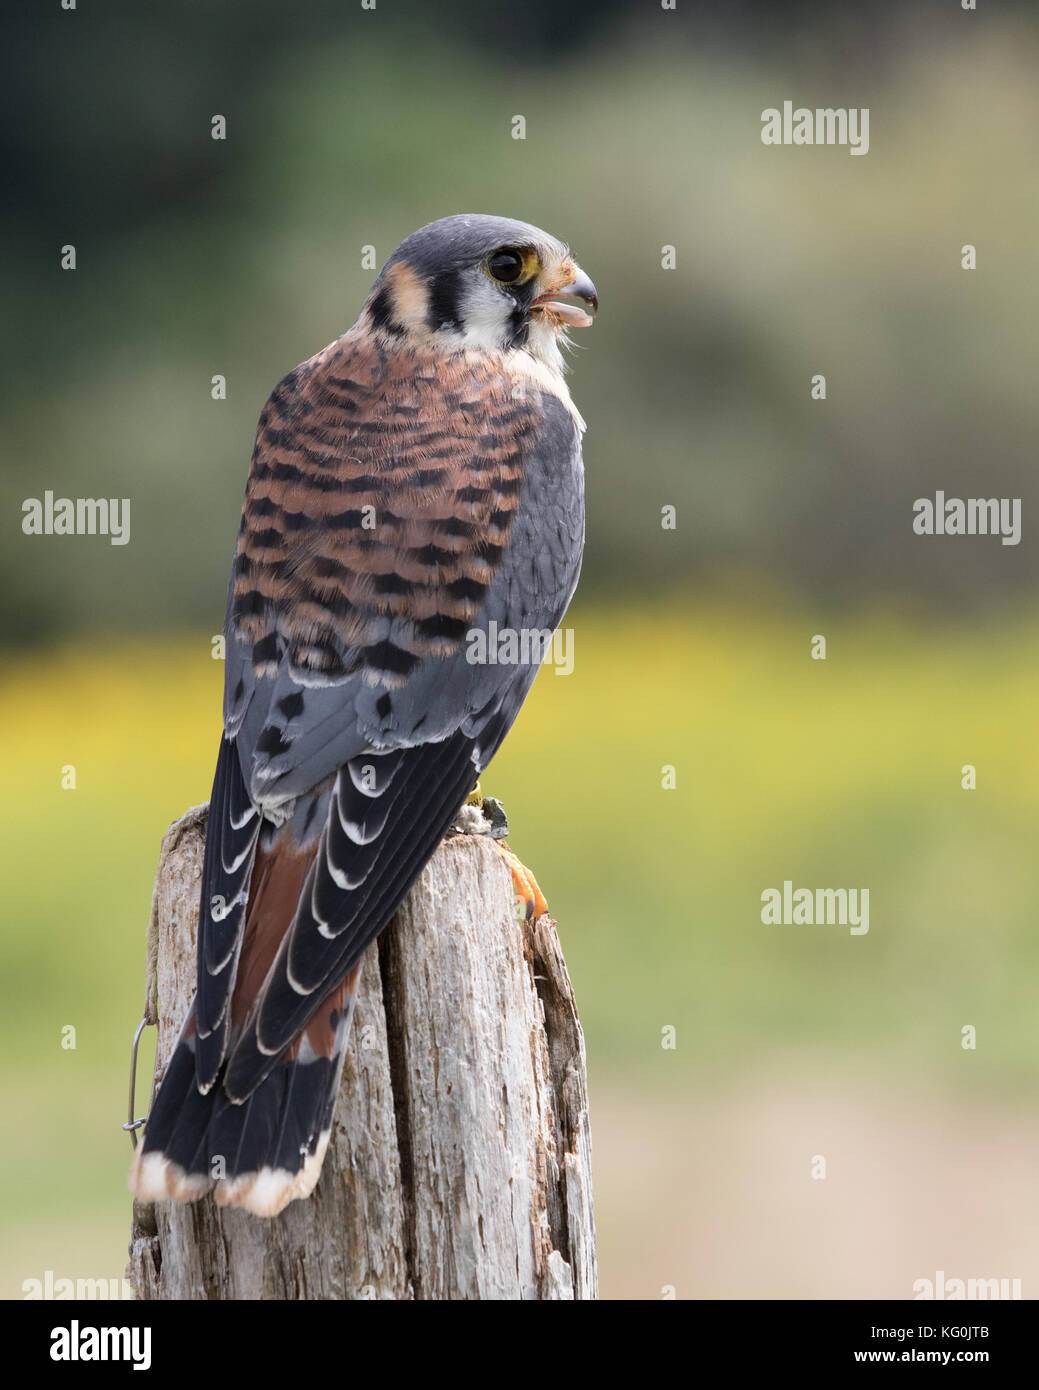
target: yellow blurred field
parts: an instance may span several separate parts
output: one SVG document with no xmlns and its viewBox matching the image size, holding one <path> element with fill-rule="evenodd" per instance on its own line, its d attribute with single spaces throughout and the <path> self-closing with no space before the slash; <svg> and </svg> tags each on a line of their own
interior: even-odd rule
<svg viewBox="0 0 1039 1390">
<path fill-rule="evenodd" d="M 514 848 L 535 867 L 558 921 L 586 1028 L 593 1097 L 602 1096 L 604 1163 L 631 1164 L 619 1117 L 630 1095 L 645 1163 L 662 1162 L 675 1126 L 696 1135 L 698 1115 L 760 1074 L 860 1079 L 875 1091 L 902 1089 L 964 1105 L 1019 1095 L 1039 1080 L 1035 990 L 1039 736 L 1034 715 L 1039 625 L 1033 617 L 972 628 L 875 612 L 853 618 L 717 603 L 690 611 L 679 604 L 574 612 L 576 671 L 565 678 L 547 668 L 483 786 L 508 808 Z M 207 796 L 219 727 L 222 669 L 202 632 L 161 643 L 100 640 L 9 661 L 0 701 L 8 742 L 3 803 L 5 936 L 1 1018 L 8 1058 L 5 1111 L 13 1121 L 3 1163 L 1 1294 L 17 1296 L 22 1280 L 52 1268 L 65 1276 L 114 1277 L 121 1272 L 130 1202 L 122 1186 L 130 1147 L 122 1133 L 129 1041 L 140 1012 L 144 937 L 158 843 L 169 821 Z M 637 1279 L 639 1251 L 665 1261 L 671 1238 L 667 1191 L 635 1201 L 622 1168 L 600 1171 L 603 1253 L 618 1252 L 617 1270 L 603 1267 L 604 1293 Z M 856 938 L 840 927 L 763 927 L 759 895 L 787 878 L 798 884 L 871 888 L 870 933 Z M 828 660 L 810 660 L 810 637 L 827 635 Z M 961 766 L 977 765 L 977 791 L 961 790 Z M 960 1028 L 977 1028 L 977 1050 L 960 1047 Z M 75 766 L 76 790 L 61 790 L 62 768 Z M 675 767 L 676 788 L 661 788 L 664 767 Z M 676 1049 L 661 1048 L 662 1029 L 675 1029 Z M 75 1049 L 61 1047 L 66 1026 L 75 1027 Z"/>
</svg>

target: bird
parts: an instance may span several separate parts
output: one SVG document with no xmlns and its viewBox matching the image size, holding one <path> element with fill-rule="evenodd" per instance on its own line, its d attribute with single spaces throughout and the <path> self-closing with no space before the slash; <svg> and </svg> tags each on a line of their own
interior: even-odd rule
<svg viewBox="0 0 1039 1390">
<path fill-rule="evenodd" d="M 568 329 L 591 326 L 598 310 L 598 293 L 565 244 L 528 222 L 464 213 L 435 220 L 409 235 L 385 262 L 353 327 L 279 381 L 259 418 L 228 589 L 222 733 L 213 781 L 200 889 L 195 998 L 155 1094 L 128 1181 L 138 1201 L 192 1201 L 212 1191 L 216 1202 L 269 1218 L 314 1191 L 327 1147 L 363 953 L 392 917 L 456 817 L 516 718 L 545 653 L 530 643 L 515 661 L 473 660 L 473 635 L 556 630 L 578 585 L 584 542 L 583 421 L 564 376 Z M 536 888 L 513 862 L 515 883 L 530 902 Z"/>
</svg>

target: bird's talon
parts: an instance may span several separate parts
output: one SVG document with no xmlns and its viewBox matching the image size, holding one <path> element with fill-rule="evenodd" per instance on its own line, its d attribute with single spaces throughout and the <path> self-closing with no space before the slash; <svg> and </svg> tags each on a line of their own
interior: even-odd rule
<svg viewBox="0 0 1039 1390">
<path fill-rule="evenodd" d="M 527 921 L 540 916 L 548 910 L 547 902 L 533 874 L 503 842 L 495 841 L 496 846 L 505 858 L 510 870 L 517 899 L 524 908 Z"/>
</svg>

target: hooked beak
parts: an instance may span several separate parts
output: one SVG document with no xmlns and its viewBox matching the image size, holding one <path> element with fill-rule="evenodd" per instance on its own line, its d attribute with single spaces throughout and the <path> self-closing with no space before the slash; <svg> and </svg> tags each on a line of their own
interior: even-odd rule
<svg viewBox="0 0 1039 1390">
<path fill-rule="evenodd" d="M 569 283 L 541 296 L 534 301 L 532 307 L 549 311 L 550 316 L 569 326 L 576 327 L 586 327 L 592 324 L 598 309 L 598 297 L 593 281 L 578 267 L 574 265 L 575 277 Z M 574 299 L 582 301 L 586 308 L 565 301 Z"/>
</svg>

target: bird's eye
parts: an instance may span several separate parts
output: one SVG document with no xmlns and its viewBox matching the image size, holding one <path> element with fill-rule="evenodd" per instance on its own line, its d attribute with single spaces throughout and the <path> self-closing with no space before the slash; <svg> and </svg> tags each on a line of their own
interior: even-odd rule
<svg viewBox="0 0 1039 1390">
<path fill-rule="evenodd" d="M 503 249 L 494 253 L 487 262 L 487 267 L 492 278 L 502 283 L 510 284 L 516 282 L 523 273 L 524 265 L 523 258 L 514 250 Z"/>
</svg>

